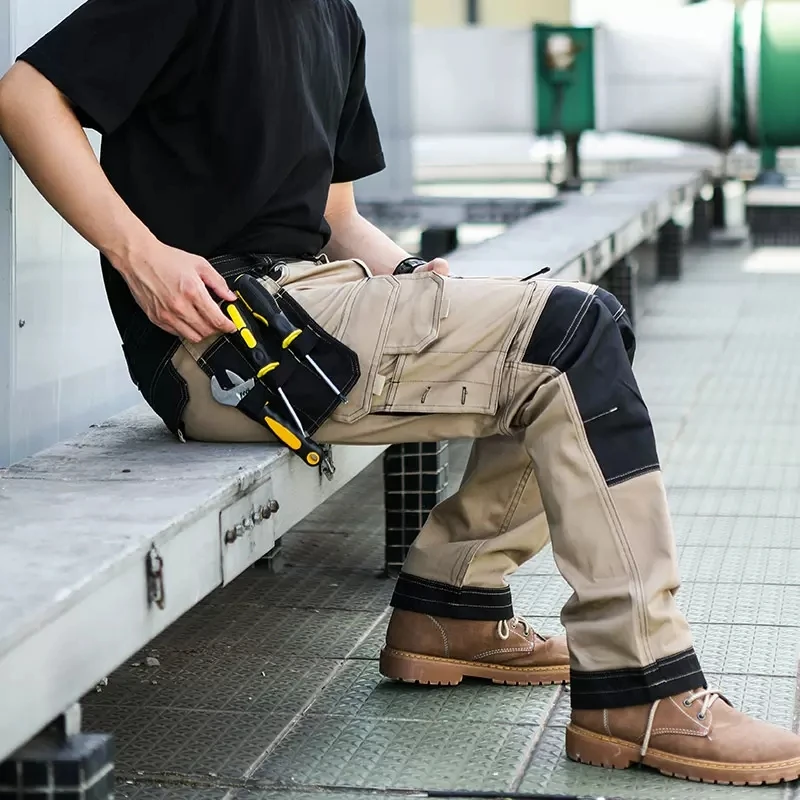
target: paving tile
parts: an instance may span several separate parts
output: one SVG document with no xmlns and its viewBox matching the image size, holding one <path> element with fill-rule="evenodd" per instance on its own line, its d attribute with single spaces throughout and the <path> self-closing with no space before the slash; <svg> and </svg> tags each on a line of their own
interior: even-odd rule
<svg viewBox="0 0 800 800">
<path fill-rule="evenodd" d="M 208 646 L 188 652 L 173 653 L 170 649 L 158 651 L 159 667 L 149 667 L 146 660 L 150 655 L 138 656 L 115 671 L 101 690 L 90 693 L 83 701 L 85 707 L 110 707 L 121 705 L 190 711 L 242 712 L 291 715 L 303 706 L 341 662 L 332 660 L 297 657 L 241 648 Z"/>
<path fill-rule="evenodd" d="M 223 788 L 207 789 L 202 789 L 192 786 L 170 786 L 154 784 L 139 784 L 123 779 L 117 779 L 114 794 L 115 800 L 224 800 L 227 790 Z"/>
<path fill-rule="evenodd" d="M 684 515 L 727 516 L 782 517 L 796 519 L 800 518 L 800 492 L 789 492 L 772 489 L 727 488 L 723 489 L 695 488 L 673 488 L 668 491 L 669 506 L 673 514 Z"/>
<path fill-rule="evenodd" d="M 732 787 L 697 784 L 666 777 L 645 768 L 634 768 L 622 771 L 597 768 L 571 762 L 565 754 L 564 728 L 552 727 L 546 729 L 541 741 L 535 751 L 519 789 L 520 792 L 557 794 L 571 796 L 622 798 L 629 800 L 684 800 L 691 798 L 706 800 L 722 799 L 729 800 L 735 796 L 747 800 L 751 798 L 769 798 L 773 800 L 783 800 L 784 787 Z"/>
<path fill-rule="evenodd" d="M 762 547 L 757 543 L 749 547 L 727 546 L 711 546 L 679 545 L 679 561 L 682 580 L 688 582 L 710 582 L 740 584 L 778 584 L 786 586 L 800 586 L 800 549 Z"/>
<path fill-rule="evenodd" d="M 217 776 L 240 778 L 290 721 L 293 715 L 193 711 L 122 705 L 108 706 L 87 706 L 84 710 L 84 729 L 89 730 L 113 731 L 116 742 L 115 768 L 121 774 L 154 776 L 160 774 L 196 776 L 206 779 Z"/>
<path fill-rule="evenodd" d="M 543 731 L 537 726 L 466 722 L 456 725 L 449 721 L 430 721 L 383 719 L 364 716 L 314 716 L 304 718 L 275 749 L 252 778 L 282 786 L 308 785 L 405 789 L 426 789 L 442 791 L 509 791 Z"/>
<path fill-rule="evenodd" d="M 341 659 L 348 655 L 380 615 L 380 612 L 363 612 L 338 610 L 281 608 L 239 604 L 229 605 L 209 602 L 203 604 L 177 621 L 161 636 L 157 638 L 145 652 L 171 649 L 176 652 L 175 658 L 193 659 L 196 652 L 208 647 L 256 652 L 266 655 Z"/>
<path fill-rule="evenodd" d="M 246 581 L 236 580 L 222 591 L 211 595 L 206 603 L 210 607 L 238 607 L 249 605 L 258 607 L 337 610 L 381 613 L 388 606 L 394 587 L 394 580 L 389 580 L 378 570 L 357 570 L 332 564 L 315 567 L 298 567 L 286 566 L 278 576 L 263 570 L 251 570 Z"/>
<path fill-rule="evenodd" d="M 800 625 L 800 586 L 792 586 L 726 583 L 685 583 L 677 595 L 678 606 L 687 614 L 690 623 L 706 622 L 721 623 L 734 623 L 742 625 L 791 626 Z"/>
<path fill-rule="evenodd" d="M 771 516 L 760 517 L 756 515 L 720 516 L 704 513 L 677 513 L 672 505 L 674 527 L 676 540 L 679 545 L 702 546 L 734 547 L 783 548 L 800 548 L 800 522 L 796 519 Z"/>
<path fill-rule="evenodd" d="M 798 655 L 800 644 L 800 628 L 744 625 L 712 624 L 696 624 L 691 627 L 703 669 L 711 673 L 758 675 L 782 677 L 795 677 L 797 673 Z"/>
<path fill-rule="evenodd" d="M 410 800 L 409 793 L 400 793 L 369 791 L 357 791 L 351 792 L 338 789 L 325 790 L 316 786 L 313 790 L 306 791 L 300 790 L 291 790 L 284 788 L 277 790 L 273 789 L 259 790 L 238 790 L 232 795 L 230 800 Z"/>
<path fill-rule="evenodd" d="M 497 686 L 476 682 L 466 682 L 456 687 L 428 687 L 399 684 L 381 678 L 376 661 L 351 661 L 341 670 L 315 701 L 307 714 L 395 720 L 448 721 L 454 724 L 478 722 L 526 725 L 545 725 L 560 691 L 560 687 L 523 687 Z"/>
<path fill-rule="evenodd" d="M 572 590 L 561 575 L 514 575 L 509 581 L 512 591 L 515 613 L 524 616 L 536 616 L 555 617 L 559 616 L 564 605 L 572 594 Z"/>
</svg>

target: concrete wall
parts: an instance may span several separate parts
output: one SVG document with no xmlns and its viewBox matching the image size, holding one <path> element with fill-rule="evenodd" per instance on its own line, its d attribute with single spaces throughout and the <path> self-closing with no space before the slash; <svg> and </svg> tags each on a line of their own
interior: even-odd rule
<svg viewBox="0 0 800 800">
<path fill-rule="evenodd" d="M 0 222 L 0 435 L 0 466 L 9 464 L 71 435 L 134 403 L 138 397 L 125 369 L 117 334 L 108 311 L 100 276 L 98 256 L 94 250 L 51 209 L 12 160 L 4 145 L 0 151 Z M 17 54 L 81 3 L 77 0 L 0 0 L 0 67 L 4 73 Z M 93 137 L 93 145 L 99 147 L 98 137 Z"/>
<path fill-rule="evenodd" d="M 411 88 L 411 36 L 412 10 L 410 0 L 353 0 L 367 32 L 368 86 L 371 101 L 379 127 L 388 168 L 384 172 L 360 182 L 356 188 L 358 199 L 405 199 L 413 192 Z"/>
</svg>

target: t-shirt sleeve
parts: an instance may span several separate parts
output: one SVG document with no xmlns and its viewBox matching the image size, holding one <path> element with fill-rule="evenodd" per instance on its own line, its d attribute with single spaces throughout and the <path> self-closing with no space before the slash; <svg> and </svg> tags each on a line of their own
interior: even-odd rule
<svg viewBox="0 0 800 800">
<path fill-rule="evenodd" d="M 362 29 L 355 65 L 353 69 L 338 131 L 334 162 L 333 183 L 342 183 L 354 181 L 382 171 L 386 166 L 378 129 L 369 98 L 366 83 L 366 39 Z"/>
<path fill-rule="evenodd" d="M 88 0 L 17 58 L 31 65 L 59 89 L 72 104 L 83 126 L 105 134 L 111 133 L 129 117 L 182 41 L 196 17 L 196 0 Z"/>
</svg>

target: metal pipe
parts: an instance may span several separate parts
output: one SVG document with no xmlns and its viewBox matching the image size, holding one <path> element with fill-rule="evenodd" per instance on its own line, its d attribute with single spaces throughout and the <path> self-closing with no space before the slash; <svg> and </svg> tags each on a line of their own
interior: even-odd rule
<svg viewBox="0 0 800 800">
<path fill-rule="evenodd" d="M 467 20 L 468 24 L 473 25 L 479 24 L 479 0 L 466 0 L 467 10 Z"/>
</svg>

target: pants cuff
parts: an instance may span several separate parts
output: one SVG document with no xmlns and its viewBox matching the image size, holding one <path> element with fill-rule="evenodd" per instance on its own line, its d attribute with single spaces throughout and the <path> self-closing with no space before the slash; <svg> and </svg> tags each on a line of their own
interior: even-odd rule
<svg viewBox="0 0 800 800">
<path fill-rule="evenodd" d="M 647 667 L 600 672 L 584 672 L 571 670 L 570 688 L 572 708 L 585 710 L 598 710 L 651 704 L 657 700 L 706 687 L 707 683 L 694 650 L 690 649 L 675 655 L 660 659 Z"/>
<path fill-rule="evenodd" d="M 475 587 L 457 587 L 401 573 L 397 582 L 391 604 L 394 608 L 440 617 L 480 621 L 498 621 L 511 619 L 514 615 L 510 587 L 495 589 Z"/>
</svg>

